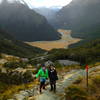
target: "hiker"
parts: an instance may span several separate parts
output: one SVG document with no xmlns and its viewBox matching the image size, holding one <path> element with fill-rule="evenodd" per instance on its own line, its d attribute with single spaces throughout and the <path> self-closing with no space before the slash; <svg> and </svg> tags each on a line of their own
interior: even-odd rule
<svg viewBox="0 0 100 100">
<path fill-rule="evenodd" d="M 40 69 L 36 75 L 36 79 L 37 78 L 39 77 L 40 85 L 39 92 L 42 93 L 42 89 L 45 89 L 45 83 L 48 78 L 48 70 L 45 66 L 43 63 L 42 68 L 40 68 Z"/>
<path fill-rule="evenodd" d="M 49 73 L 50 84 L 51 88 L 50 91 L 52 91 L 56 92 L 56 82 L 58 79 L 57 72 L 54 66 L 52 64 L 49 68 L 48 75 Z"/>
</svg>

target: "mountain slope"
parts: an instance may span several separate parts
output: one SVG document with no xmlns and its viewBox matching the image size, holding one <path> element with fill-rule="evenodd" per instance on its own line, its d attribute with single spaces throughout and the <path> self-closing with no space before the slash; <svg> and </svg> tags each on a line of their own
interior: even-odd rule
<svg viewBox="0 0 100 100">
<path fill-rule="evenodd" d="M 99 20 L 100 16 L 100 0 L 73 0 L 70 4 L 61 9 L 58 13 L 56 17 L 56 19 L 54 23 L 55 26 L 64 28 L 73 30 L 73 32 L 72 36 L 88 39 L 91 39 L 100 38 L 100 18 Z"/>
<path fill-rule="evenodd" d="M 56 49 L 49 51 L 49 54 L 48 59 L 52 60 L 53 61 L 64 59 L 64 60 L 67 59 L 73 61 L 77 61 L 81 63 L 82 64 L 88 64 L 96 62 L 100 62 L 100 39 L 96 39 L 98 40 L 92 40 L 91 42 L 87 43 L 86 43 L 83 45 L 78 47 L 66 49 Z"/>
<path fill-rule="evenodd" d="M 26 41 L 34 41 L 51 40 L 55 40 L 60 38 L 59 35 L 59 33 L 50 25 L 49 24 L 45 18 L 34 11 L 28 8 L 29 7 L 25 5 L 20 3 L 21 2 L 8 3 L 7 0 L 3 0 L 3 1 L 0 6 L 0 25 L 5 31 L 5 29 L 10 33 L 12 33 L 10 34 L 16 38 L 16 39 Z"/>
<path fill-rule="evenodd" d="M 45 52 L 44 51 L 44 50 L 34 47 L 28 45 L 20 41 L 16 40 L 11 36 L 1 29 L 0 30 L 0 53 L 4 53 L 17 56 L 22 57 L 33 57 L 37 54 Z"/>
<path fill-rule="evenodd" d="M 39 8 L 33 8 L 33 10 L 34 10 L 38 13 L 44 16 L 45 16 L 45 18 L 49 21 L 47 22 L 51 23 L 53 19 L 56 15 L 56 14 L 59 10 L 60 9 L 52 8 L 41 7 Z"/>
</svg>

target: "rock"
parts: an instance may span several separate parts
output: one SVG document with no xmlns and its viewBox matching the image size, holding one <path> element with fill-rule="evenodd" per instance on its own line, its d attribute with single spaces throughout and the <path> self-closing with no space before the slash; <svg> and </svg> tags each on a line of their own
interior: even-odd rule
<svg viewBox="0 0 100 100">
<path fill-rule="evenodd" d="M 35 96 L 34 95 L 34 89 L 33 88 L 29 90 L 24 90 L 19 92 L 19 94 L 15 94 L 14 97 L 15 98 L 10 100 L 25 100 L 29 97 Z"/>
<path fill-rule="evenodd" d="M 28 100 L 34 100 L 34 97 L 29 97 Z"/>
<path fill-rule="evenodd" d="M 79 63 L 74 61 L 66 60 L 58 60 L 58 62 L 62 65 L 66 66 L 71 65 L 79 65 Z"/>
<path fill-rule="evenodd" d="M 1 73 L 7 73 L 7 69 L 2 67 L 1 69 Z"/>
<path fill-rule="evenodd" d="M 45 66 L 49 66 L 55 64 L 51 61 L 47 61 L 46 63 L 45 61 Z"/>
<path fill-rule="evenodd" d="M 28 58 L 21 58 L 21 61 L 24 62 L 28 62 L 29 61 Z"/>
<path fill-rule="evenodd" d="M 32 90 L 26 90 L 26 92 L 27 92 L 29 97 L 34 95 L 34 89 L 30 89 Z"/>
<path fill-rule="evenodd" d="M 14 97 L 15 100 L 24 100 L 25 98 L 25 96 L 18 94 L 17 93 Z"/>
<path fill-rule="evenodd" d="M 3 64 L 7 62 L 7 60 L 5 59 L 0 59 L 0 64 Z"/>
<path fill-rule="evenodd" d="M 29 95 L 28 92 L 24 91 L 20 91 L 20 94 L 26 97 L 30 96 Z"/>
</svg>

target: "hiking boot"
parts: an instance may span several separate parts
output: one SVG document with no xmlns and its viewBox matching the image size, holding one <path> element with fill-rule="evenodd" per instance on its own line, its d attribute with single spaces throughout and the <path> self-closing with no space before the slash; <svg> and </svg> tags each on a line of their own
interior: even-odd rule
<svg viewBox="0 0 100 100">
<path fill-rule="evenodd" d="M 53 89 L 51 89 L 48 91 L 53 91 Z"/>
<path fill-rule="evenodd" d="M 44 90 L 48 90 L 44 87 L 43 88 Z"/>
<path fill-rule="evenodd" d="M 55 88 L 53 92 L 56 93 L 56 92 Z"/>
<path fill-rule="evenodd" d="M 39 94 L 42 94 L 41 88 L 39 92 L 41 93 Z"/>
</svg>

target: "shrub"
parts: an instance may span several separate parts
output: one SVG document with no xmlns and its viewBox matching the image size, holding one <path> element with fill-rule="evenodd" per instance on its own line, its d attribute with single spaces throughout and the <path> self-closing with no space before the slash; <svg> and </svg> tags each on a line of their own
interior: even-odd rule
<svg viewBox="0 0 100 100">
<path fill-rule="evenodd" d="M 25 72 L 23 75 L 23 79 L 24 83 L 28 83 L 32 81 L 33 81 L 32 73 L 29 71 Z"/>
<path fill-rule="evenodd" d="M 19 68 L 23 67 L 22 68 L 26 67 L 27 63 L 23 62 L 18 62 L 13 61 L 9 62 L 6 62 L 4 65 L 4 67 L 13 69 L 21 67 Z"/>
<path fill-rule="evenodd" d="M 95 75 L 97 76 L 94 76 L 92 80 L 94 84 L 98 86 L 99 88 L 100 86 L 100 75 Z"/>
<path fill-rule="evenodd" d="M 7 89 L 8 85 L 7 85 L 4 83 L 0 82 L 0 93 Z"/>
<path fill-rule="evenodd" d="M 64 66 L 62 65 L 57 61 L 54 62 L 56 63 L 54 63 L 57 69 L 58 68 L 62 68 Z"/>
<path fill-rule="evenodd" d="M 2 57 L 1 52 L 0 54 L 0 60 Z"/>
<path fill-rule="evenodd" d="M 81 77 L 82 76 L 78 77 L 76 81 L 75 80 L 74 84 L 80 84 L 82 82 L 83 78 Z"/>
<path fill-rule="evenodd" d="M 65 90 L 66 96 L 66 100 L 87 100 L 87 92 L 85 91 L 86 90 L 81 87 L 76 85 L 72 85 Z"/>
</svg>

